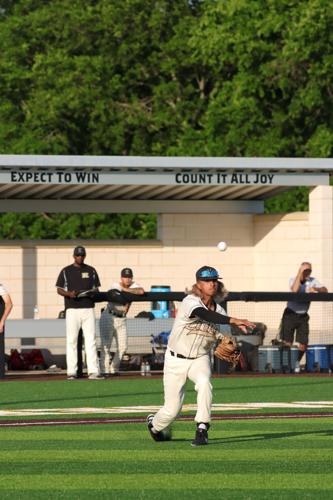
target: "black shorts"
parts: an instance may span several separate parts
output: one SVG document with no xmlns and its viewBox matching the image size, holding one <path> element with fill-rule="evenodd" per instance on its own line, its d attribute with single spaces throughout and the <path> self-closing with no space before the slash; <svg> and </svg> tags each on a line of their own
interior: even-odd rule
<svg viewBox="0 0 333 500">
<path fill-rule="evenodd" d="M 308 344 L 309 332 L 309 316 L 307 313 L 301 314 L 296 313 L 287 307 L 284 311 L 281 323 L 281 330 L 280 334 L 281 340 L 290 343 L 294 343 L 294 335 L 296 331 L 296 342 L 303 344 Z"/>
</svg>

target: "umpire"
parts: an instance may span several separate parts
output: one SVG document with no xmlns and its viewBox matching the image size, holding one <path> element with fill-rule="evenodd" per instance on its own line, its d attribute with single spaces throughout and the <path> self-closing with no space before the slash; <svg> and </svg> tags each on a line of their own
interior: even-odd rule
<svg viewBox="0 0 333 500">
<path fill-rule="evenodd" d="M 88 295 L 81 298 L 76 297 L 80 292 L 98 288 L 100 285 L 98 274 L 94 268 L 84 263 L 86 255 L 86 249 L 82 246 L 77 246 L 73 251 L 74 263 L 62 269 L 58 277 L 56 284 L 58 294 L 64 297 L 66 314 L 66 345 L 67 377 L 69 381 L 77 378 L 78 361 L 77 348 L 78 337 L 80 329 L 82 328 L 85 344 L 88 374 L 89 379 L 97 380 L 104 377 L 99 376 L 96 342 L 94 302 Z"/>
<path fill-rule="evenodd" d="M 0 284 L 0 378 L 5 378 L 5 341 L 4 343 L 5 335 L 5 322 L 12 309 L 13 306 L 11 298 L 8 292 L 2 284 Z"/>
</svg>

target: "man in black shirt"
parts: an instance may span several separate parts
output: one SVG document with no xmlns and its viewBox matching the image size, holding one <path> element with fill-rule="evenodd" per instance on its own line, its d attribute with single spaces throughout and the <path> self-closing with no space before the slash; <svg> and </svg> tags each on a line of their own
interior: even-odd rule
<svg viewBox="0 0 333 500">
<path fill-rule="evenodd" d="M 82 327 L 85 342 L 85 346 L 87 361 L 87 366 L 89 379 L 100 379 L 98 365 L 96 342 L 95 324 L 94 301 L 88 296 L 77 298 L 79 292 L 92 289 L 97 289 L 100 285 L 98 274 L 94 268 L 84 263 L 86 252 L 85 248 L 81 246 L 77 246 L 73 252 L 74 263 L 62 269 L 58 277 L 56 284 L 58 294 L 64 297 L 66 314 L 66 344 L 67 376 L 69 380 L 77 378 L 78 359 L 77 354 L 77 344 L 79 331 Z"/>
</svg>

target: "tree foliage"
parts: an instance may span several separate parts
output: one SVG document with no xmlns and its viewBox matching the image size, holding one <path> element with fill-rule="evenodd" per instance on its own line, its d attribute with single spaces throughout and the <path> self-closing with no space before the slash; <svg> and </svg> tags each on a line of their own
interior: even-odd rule
<svg viewBox="0 0 333 500">
<path fill-rule="evenodd" d="M 7 15 L 0 16 L 0 39 L 2 50 L 0 61 L 0 149 L 1 153 L 90 154 L 170 154 L 236 156 L 298 156 L 327 157 L 332 155 L 333 143 L 332 118 L 333 76 L 333 10 L 328 0 L 232 0 L 215 1 L 127 0 L 112 3 L 107 0 L 19 0 L 15 2 L 8 2 Z"/>
<path fill-rule="evenodd" d="M 333 9 L 329 0 L 177 0 L 123 0 L 119 2 L 98 0 L 5 0 L 0 11 L 0 153 L 34 154 L 240 156 L 331 157 L 333 152 L 333 30 Z M 305 207 L 298 196 L 286 195 L 282 204 L 287 211 Z M 275 203 L 268 202 L 265 207 L 269 210 Z"/>
<path fill-rule="evenodd" d="M 16 3 L 11 14 L 3 19 L 0 26 L 0 39 L 3 52 L 0 62 L 0 90 L 3 97 L 1 107 L 0 152 L 59 154 L 146 154 L 165 153 L 169 144 L 176 142 L 180 123 L 193 111 L 195 90 L 192 81 L 194 71 L 186 39 L 196 20 L 196 2 L 161 0 L 126 0 L 119 2 L 88 0 L 83 1 L 61 0 L 21 0 Z"/>
<path fill-rule="evenodd" d="M 0 214 L 0 237 L 3 239 L 20 239 L 24 240 L 31 239 L 107 239 L 156 239 L 156 216 L 152 214 L 45 214 L 24 213 L 20 214 L 8 213 L 6 214 Z"/>
</svg>

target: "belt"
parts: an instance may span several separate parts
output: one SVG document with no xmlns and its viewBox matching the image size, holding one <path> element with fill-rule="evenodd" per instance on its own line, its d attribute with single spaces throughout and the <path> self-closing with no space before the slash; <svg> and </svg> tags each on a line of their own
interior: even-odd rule
<svg viewBox="0 0 333 500">
<path fill-rule="evenodd" d="M 198 358 L 189 357 L 186 357 L 180 354 L 178 354 L 171 350 L 169 350 L 171 355 L 175 357 L 183 359 L 186 359 L 193 360 Z"/>
<path fill-rule="evenodd" d="M 289 314 L 293 314 L 299 316 L 306 316 L 309 314 L 306 312 L 302 313 L 298 313 L 287 307 L 285 310 L 286 313 Z"/>
</svg>

